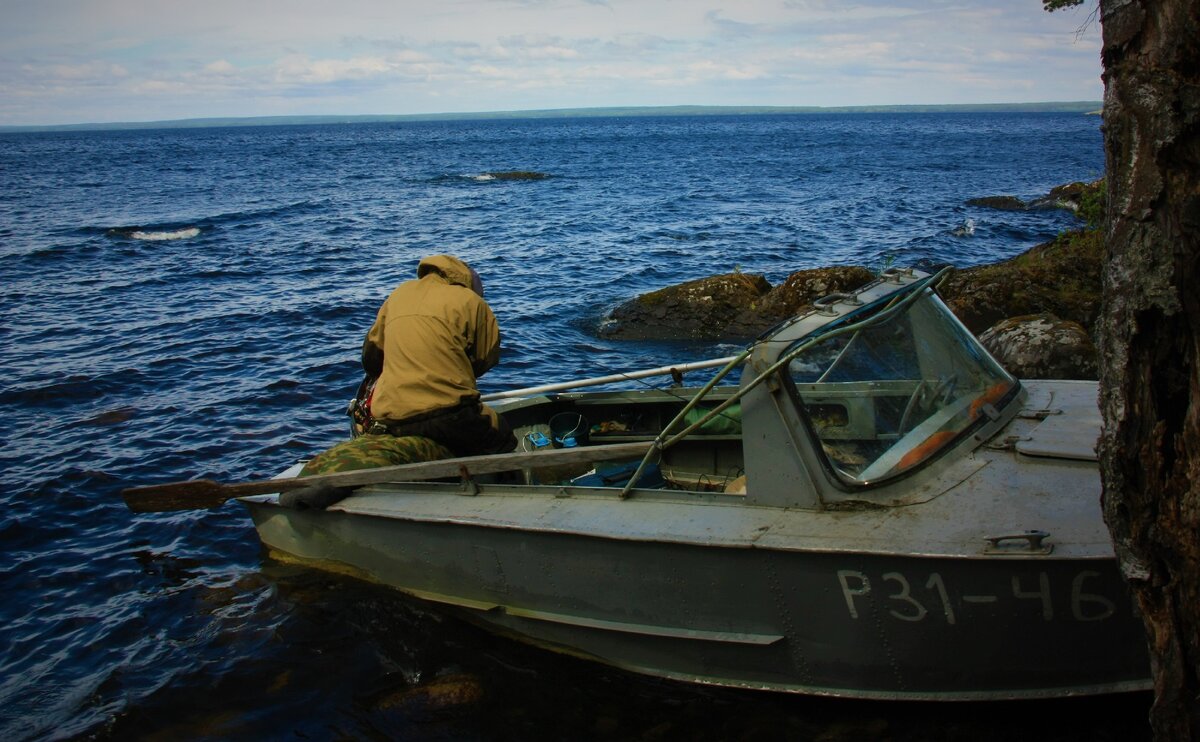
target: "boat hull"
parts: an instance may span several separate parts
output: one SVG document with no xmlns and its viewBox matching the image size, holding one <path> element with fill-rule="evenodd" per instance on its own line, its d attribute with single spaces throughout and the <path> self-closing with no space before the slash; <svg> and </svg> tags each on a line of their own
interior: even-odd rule
<svg viewBox="0 0 1200 742">
<path fill-rule="evenodd" d="M 854 698 L 932 700 L 990 700 L 1054 697 L 1138 690 L 1148 687 L 1148 663 L 1142 630 L 1111 558 L 962 557 L 770 547 L 754 543 L 660 540 L 627 534 L 604 536 L 522 524 L 515 517 L 507 527 L 482 526 L 468 519 L 409 519 L 335 510 L 320 512 L 287 510 L 268 498 L 246 502 L 265 545 L 316 567 L 345 571 L 460 610 L 465 617 L 525 641 L 641 673 L 699 683 Z M 470 504 L 475 498 L 443 495 Z M 708 517 L 698 507 L 693 520 Z"/>
</svg>

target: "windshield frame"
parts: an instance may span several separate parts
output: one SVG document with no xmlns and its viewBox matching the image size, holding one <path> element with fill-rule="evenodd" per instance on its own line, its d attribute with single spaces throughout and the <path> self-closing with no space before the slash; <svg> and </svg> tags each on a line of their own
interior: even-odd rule
<svg viewBox="0 0 1200 742">
<path fill-rule="evenodd" d="M 844 297 L 853 309 L 805 334 L 789 339 L 777 357 L 790 360 L 776 372 L 793 403 L 811 446 L 831 482 L 842 491 L 858 491 L 888 485 L 922 470 L 954 450 L 983 427 L 1016 413 L 1003 414 L 1021 392 L 1021 382 L 1001 367 L 943 303 L 927 280 L 902 290 L 890 292 L 873 301 L 854 306 L 856 297 Z M 905 322 L 921 324 L 912 330 L 914 344 L 921 339 L 922 332 L 942 333 L 941 348 L 953 357 L 947 364 L 965 377 L 977 377 L 980 381 L 952 397 L 948 382 L 932 382 L 924 379 L 867 378 L 838 382 L 825 381 L 857 338 L 876 330 Z M 890 386 L 912 388 L 907 406 L 911 408 L 920 395 L 945 396 L 944 403 L 909 427 L 903 418 L 889 435 L 897 440 L 889 446 L 881 434 L 871 447 L 881 450 L 855 473 L 844 458 L 835 462 L 829 438 L 821 433 L 831 427 L 819 424 L 810 411 L 821 403 L 817 391 L 842 393 L 861 407 L 874 409 L 875 401 L 864 401 L 875 395 L 886 396 Z M 798 382 L 792 375 L 792 363 L 852 332 L 838 355 L 816 381 Z M 923 358 L 927 363 L 940 359 L 926 347 Z M 884 455 L 890 455 L 893 463 L 887 464 Z M 940 385 L 924 390 L 931 382 Z"/>
</svg>

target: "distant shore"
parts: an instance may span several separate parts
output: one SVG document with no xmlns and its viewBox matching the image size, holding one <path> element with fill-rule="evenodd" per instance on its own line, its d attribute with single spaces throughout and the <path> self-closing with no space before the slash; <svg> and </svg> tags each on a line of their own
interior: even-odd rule
<svg viewBox="0 0 1200 742">
<path fill-rule="evenodd" d="M 390 115 L 310 116 L 279 116 L 200 118 L 152 121 L 13 126 L 0 126 L 0 133 L 200 128 L 405 122 L 620 117 L 824 114 L 953 113 L 1066 113 L 1095 114 L 1102 105 L 1100 101 L 976 104 L 853 106 L 847 107 L 783 106 L 661 106 L 584 108 Z"/>
</svg>

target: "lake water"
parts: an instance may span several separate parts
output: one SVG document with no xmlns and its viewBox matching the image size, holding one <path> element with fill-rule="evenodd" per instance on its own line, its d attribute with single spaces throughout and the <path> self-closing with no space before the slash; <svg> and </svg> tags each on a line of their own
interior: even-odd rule
<svg viewBox="0 0 1200 742">
<path fill-rule="evenodd" d="M 0 738 L 203 739 L 971 739 L 1036 734 L 1047 739 L 1127 739 L 1145 736 L 1143 696 L 996 706 L 869 704 L 699 689 L 632 676 L 500 640 L 387 590 L 281 563 L 264 553 L 242 508 L 134 516 L 118 498 L 123 486 L 205 477 L 228 481 L 267 477 L 347 436 L 345 405 L 360 380 L 357 352 L 380 301 L 427 253 L 454 252 L 480 271 L 504 334 L 503 361 L 480 382 L 483 392 L 729 355 L 737 349 L 713 345 L 603 341 L 593 331 L 609 308 L 644 291 L 737 268 L 779 283 L 795 270 L 838 264 L 904 265 L 924 258 L 964 266 L 1004 259 L 1077 225 L 1064 211 L 1003 212 L 967 207 L 967 198 L 1005 194 L 1034 199 L 1058 184 L 1102 176 L 1103 152 L 1098 116 L 952 113 L 528 120 L 19 134 L 0 134 L 0 408 L 5 418 L 0 451 Z M 486 173 L 518 170 L 545 173 L 539 180 L 497 180 Z"/>
</svg>

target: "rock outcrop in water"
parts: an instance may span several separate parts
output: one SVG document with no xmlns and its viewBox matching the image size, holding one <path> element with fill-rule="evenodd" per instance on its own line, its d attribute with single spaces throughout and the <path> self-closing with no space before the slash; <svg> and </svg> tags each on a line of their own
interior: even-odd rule
<svg viewBox="0 0 1200 742">
<path fill-rule="evenodd" d="M 966 327 L 978 336 L 1006 367 L 1022 378 L 1095 379 L 1097 354 L 1091 340 L 1100 307 L 1102 243 L 1098 232 L 1074 232 L 1035 247 L 1009 260 L 952 272 L 938 292 Z M 863 267 L 838 267 L 797 271 L 778 287 L 771 287 L 764 277 L 735 273 L 694 280 L 639 296 L 617 307 L 600 327 L 603 338 L 696 340 L 745 342 L 828 293 L 855 289 L 874 278 L 874 273 Z"/>
<path fill-rule="evenodd" d="M 829 293 L 854 289 L 872 279 L 874 274 L 862 267 L 834 267 L 795 272 L 781 285 L 774 287 L 762 276 L 737 272 L 699 279 L 645 294 L 617 306 L 600 326 L 600 336 L 608 338 L 638 340 L 749 340 L 780 321 L 794 315 L 800 308 Z"/>
<path fill-rule="evenodd" d="M 1028 202 L 1011 195 L 990 196 L 968 199 L 966 205 L 1002 210 L 1015 211 L 1049 209 L 1058 208 L 1078 212 L 1085 194 L 1091 189 L 1096 189 L 1101 181 L 1090 183 L 1076 182 L 1059 186 L 1053 189 L 1046 195 Z"/>
</svg>

